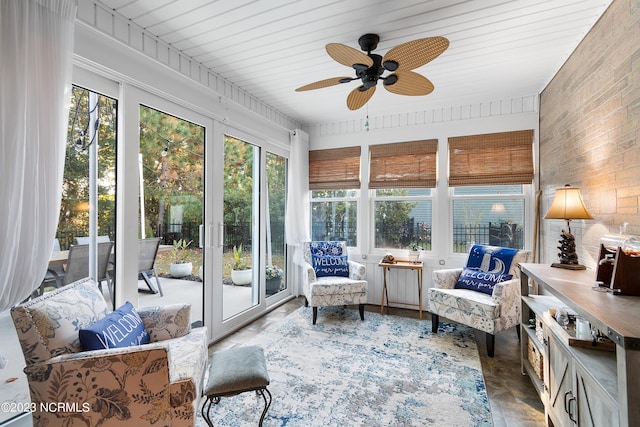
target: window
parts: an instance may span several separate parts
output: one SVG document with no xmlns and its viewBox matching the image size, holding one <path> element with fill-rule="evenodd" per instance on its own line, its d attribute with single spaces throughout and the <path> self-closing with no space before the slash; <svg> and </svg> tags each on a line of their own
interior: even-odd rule
<svg viewBox="0 0 640 427">
<path fill-rule="evenodd" d="M 472 243 L 485 244 L 522 249 L 524 245 L 526 192 L 534 177 L 533 162 L 533 130 L 520 131 L 449 138 L 449 186 L 454 187 L 452 191 L 452 232 L 454 253 L 466 253 Z"/>
<path fill-rule="evenodd" d="M 312 191 L 311 208 L 311 227 L 312 231 L 311 236 L 312 240 L 331 240 L 346 241 L 348 246 L 357 246 L 357 201 L 359 197 L 359 190 L 316 190 Z"/>
<path fill-rule="evenodd" d="M 91 219 L 90 212 L 91 199 L 95 197 L 97 201 L 97 236 L 107 236 L 111 241 L 115 240 L 116 147 L 117 100 L 77 86 L 72 87 L 68 134 L 62 190 L 61 208 L 56 236 L 62 250 L 68 249 L 70 245 L 77 243 L 75 238 L 89 236 Z M 96 182 L 95 193 L 90 195 L 92 175 Z M 90 156 L 95 155 L 96 167 L 92 171 Z M 95 154 L 90 151 L 91 146 L 96 149 Z"/>
<path fill-rule="evenodd" d="M 346 241 L 348 246 L 357 246 L 357 215 L 360 181 L 360 147 L 349 147 L 339 149 L 315 150 L 309 152 L 309 186 L 312 191 L 311 198 L 311 236 L 313 240 L 333 240 Z"/>
<path fill-rule="evenodd" d="M 376 189 L 373 201 L 374 208 L 375 238 L 375 248 L 411 249 L 415 246 L 419 246 L 424 250 L 431 250 L 432 212 L 432 198 L 431 189 L 401 188 L 403 189 Z"/>
<path fill-rule="evenodd" d="M 436 186 L 436 168 L 437 140 L 428 140 L 376 145 L 370 146 L 370 166 L 369 187 L 373 192 L 375 248 L 411 249 L 418 246 L 424 250 L 431 250 L 432 209 L 431 188 Z"/>
<path fill-rule="evenodd" d="M 525 203 L 524 185 L 497 185 L 495 186 L 477 186 L 457 187 L 453 189 L 452 202 L 453 219 L 452 223 L 453 247 L 453 253 L 466 253 L 472 244 L 483 244 L 524 249 Z"/>
</svg>

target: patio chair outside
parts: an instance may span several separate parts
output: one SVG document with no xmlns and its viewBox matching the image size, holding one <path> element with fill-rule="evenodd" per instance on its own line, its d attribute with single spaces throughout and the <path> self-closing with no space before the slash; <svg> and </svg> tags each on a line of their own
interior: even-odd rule
<svg viewBox="0 0 640 427">
<path fill-rule="evenodd" d="M 107 270 L 112 282 L 112 286 L 114 285 L 115 277 L 115 255 L 112 251 L 109 261 L 109 266 L 108 264 Z M 90 236 L 76 236 L 76 244 L 81 245 L 86 245 L 90 244 Z M 100 235 L 96 237 L 96 243 L 106 243 L 112 241 L 108 235 Z"/>
<path fill-rule="evenodd" d="M 162 297 L 163 293 L 158 276 L 155 269 L 154 265 L 161 239 L 162 238 L 157 238 L 139 239 L 139 274 L 149 288 L 151 292 L 155 293 L 159 292 Z M 157 291 L 151 281 L 151 277 L 154 277 L 157 285 Z"/>
<path fill-rule="evenodd" d="M 89 245 L 70 245 L 67 263 L 67 267 L 63 279 L 63 284 L 66 285 L 74 282 L 89 276 Z M 113 291 L 113 284 L 110 276 L 107 270 L 114 242 L 97 243 L 98 251 L 97 281 L 99 289 L 102 291 L 102 282 L 107 281 L 107 286 L 112 302 L 114 298 Z"/>
<path fill-rule="evenodd" d="M 45 275 L 45 276 L 38 289 L 36 289 L 32 295 L 34 298 L 43 294 L 46 287 L 51 287 L 58 288 L 63 285 L 62 280 L 65 273 L 63 266 L 59 265 L 49 266 Z M 59 239 L 54 239 L 54 244 L 53 251 L 58 253 L 61 249 Z"/>
</svg>

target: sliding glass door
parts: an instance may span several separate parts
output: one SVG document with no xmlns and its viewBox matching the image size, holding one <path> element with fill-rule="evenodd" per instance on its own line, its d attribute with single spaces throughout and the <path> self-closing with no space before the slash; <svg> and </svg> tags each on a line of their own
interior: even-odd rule
<svg viewBox="0 0 640 427">
<path fill-rule="evenodd" d="M 255 306 L 260 303 L 259 270 L 259 238 L 259 200 L 260 176 L 258 172 L 260 163 L 260 148 L 244 140 L 225 134 L 224 139 L 224 197 L 223 202 L 224 210 L 223 281 L 223 320 L 229 319 Z"/>
<path fill-rule="evenodd" d="M 205 221 L 204 191 L 205 185 L 205 143 L 206 127 L 195 121 L 200 119 L 196 113 L 150 97 L 148 105 L 141 104 L 139 108 L 139 163 L 138 254 L 138 301 L 140 307 L 181 303 L 191 304 L 191 322 L 196 325 L 204 323 L 204 237 L 203 233 Z"/>
</svg>

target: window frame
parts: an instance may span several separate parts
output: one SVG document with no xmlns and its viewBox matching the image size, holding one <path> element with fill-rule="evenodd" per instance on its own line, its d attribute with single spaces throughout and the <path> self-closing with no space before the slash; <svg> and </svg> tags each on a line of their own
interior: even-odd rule
<svg viewBox="0 0 640 427">
<path fill-rule="evenodd" d="M 371 225 L 370 230 L 370 251 L 374 254 L 382 254 L 391 253 L 400 257 L 407 257 L 410 249 L 383 247 L 376 247 L 376 221 L 375 217 L 376 213 L 376 202 L 385 201 L 403 202 L 406 201 L 431 201 L 431 222 L 429 225 L 432 231 L 431 238 L 431 249 L 427 250 L 423 249 L 423 253 L 432 254 L 434 249 L 433 238 L 433 229 L 435 213 L 434 207 L 435 201 L 435 188 L 424 187 L 419 189 L 425 189 L 429 190 L 429 195 L 417 196 L 398 196 L 386 195 L 380 196 L 376 194 L 378 189 L 369 189 L 369 207 L 370 205 L 369 220 Z M 414 190 L 417 188 L 382 188 L 380 190 Z"/>
<path fill-rule="evenodd" d="M 309 218 L 310 222 L 309 227 L 311 239 L 313 240 L 313 203 L 324 203 L 331 202 L 329 203 L 342 202 L 354 202 L 356 211 L 356 225 L 355 246 L 351 245 L 350 246 L 347 240 L 347 248 L 356 248 L 360 247 L 361 223 L 360 224 L 362 190 L 359 188 L 355 189 L 309 190 L 309 201 L 310 213 Z M 323 198 L 313 198 L 313 191 L 344 191 L 348 194 L 353 192 L 352 196 L 346 195 L 348 196 L 337 197 L 335 196 Z"/>
<path fill-rule="evenodd" d="M 474 186 L 464 186 L 448 187 L 447 198 L 448 196 L 448 224 L 447 229 L 448 241 L 447 245 L 450 256 L 466 256 L 466 252 L 454 252 L 454 202 L 460 200 L 522 200 L 523 204 L 523 237 L 522 241 L 523 249 L 527 249 L 529 242 L 529 232 L 531 225 L 530 203 L 533 184 L 515 184 L 522 186 L 522 193 L 518 194 L 492 194 L 488 193 L 482 194 L 475 194 L 455 195 L 455 189 L 465 187 L 476 187 Z M 483 187 L 490 187 L 490 184 Z"/>
</svg>

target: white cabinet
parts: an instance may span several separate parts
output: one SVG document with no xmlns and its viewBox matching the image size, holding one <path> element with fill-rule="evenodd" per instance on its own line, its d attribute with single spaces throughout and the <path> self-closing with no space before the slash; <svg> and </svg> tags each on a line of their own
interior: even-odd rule
<svg viewBox="0 0 640 427">
<path fill-rule="evenodd" d="M 522 326 L 521 359 L 523 372 L 529 375 L 543 402 L 548 425 L 559 427 L 585 426 L 590 427 L 621 427 L 640 426 L 640 406 L 637 402 L 637 397 L 640 393 L 640 310 L 640 297 L 622 297 L 592 290 L 591 272 L 579 272 L 559 269 L 539 264 L 522 264 L 521 288 L 522 294 Z M 567 330 L 560 326 L 548 313 L 549 308 L 567 306 L 589 321 L 593 327 L 615 342 L 614 351 L 605 351 L 574 342 L 571 327 Z M 538 360 L 530 355 L 532 345 L 542 354 L 544 369 L 540 379 L 531 361 Z M 530 322 L 538 325 L 538 334 Z"/>
<path fill-rule="evenodd" d="M 577 363 L 574 367 L 575 371 L 572 391 L 572 395 L 577 405 L 577 418 L 579 426 L 592 427 L 606 426 L 615 427 L 619 426 L 618 408 L 617 404 L 594 379 L 587 370 Z M 575 410 L 572 414 L 576 414 Z"/>
<path fill-rule="evenodd" d="M 572 370 L 573 366 L 571 356 L 568 351 L 553 334 L 549 334 L 547 338 L 549 371 L 548 390 L 548 411 L 555 427 L 569 427 L 574 425 L 577 420 L 577 415 L 576 400 L 573 391 L 574 388 Z"/>
</svg>

